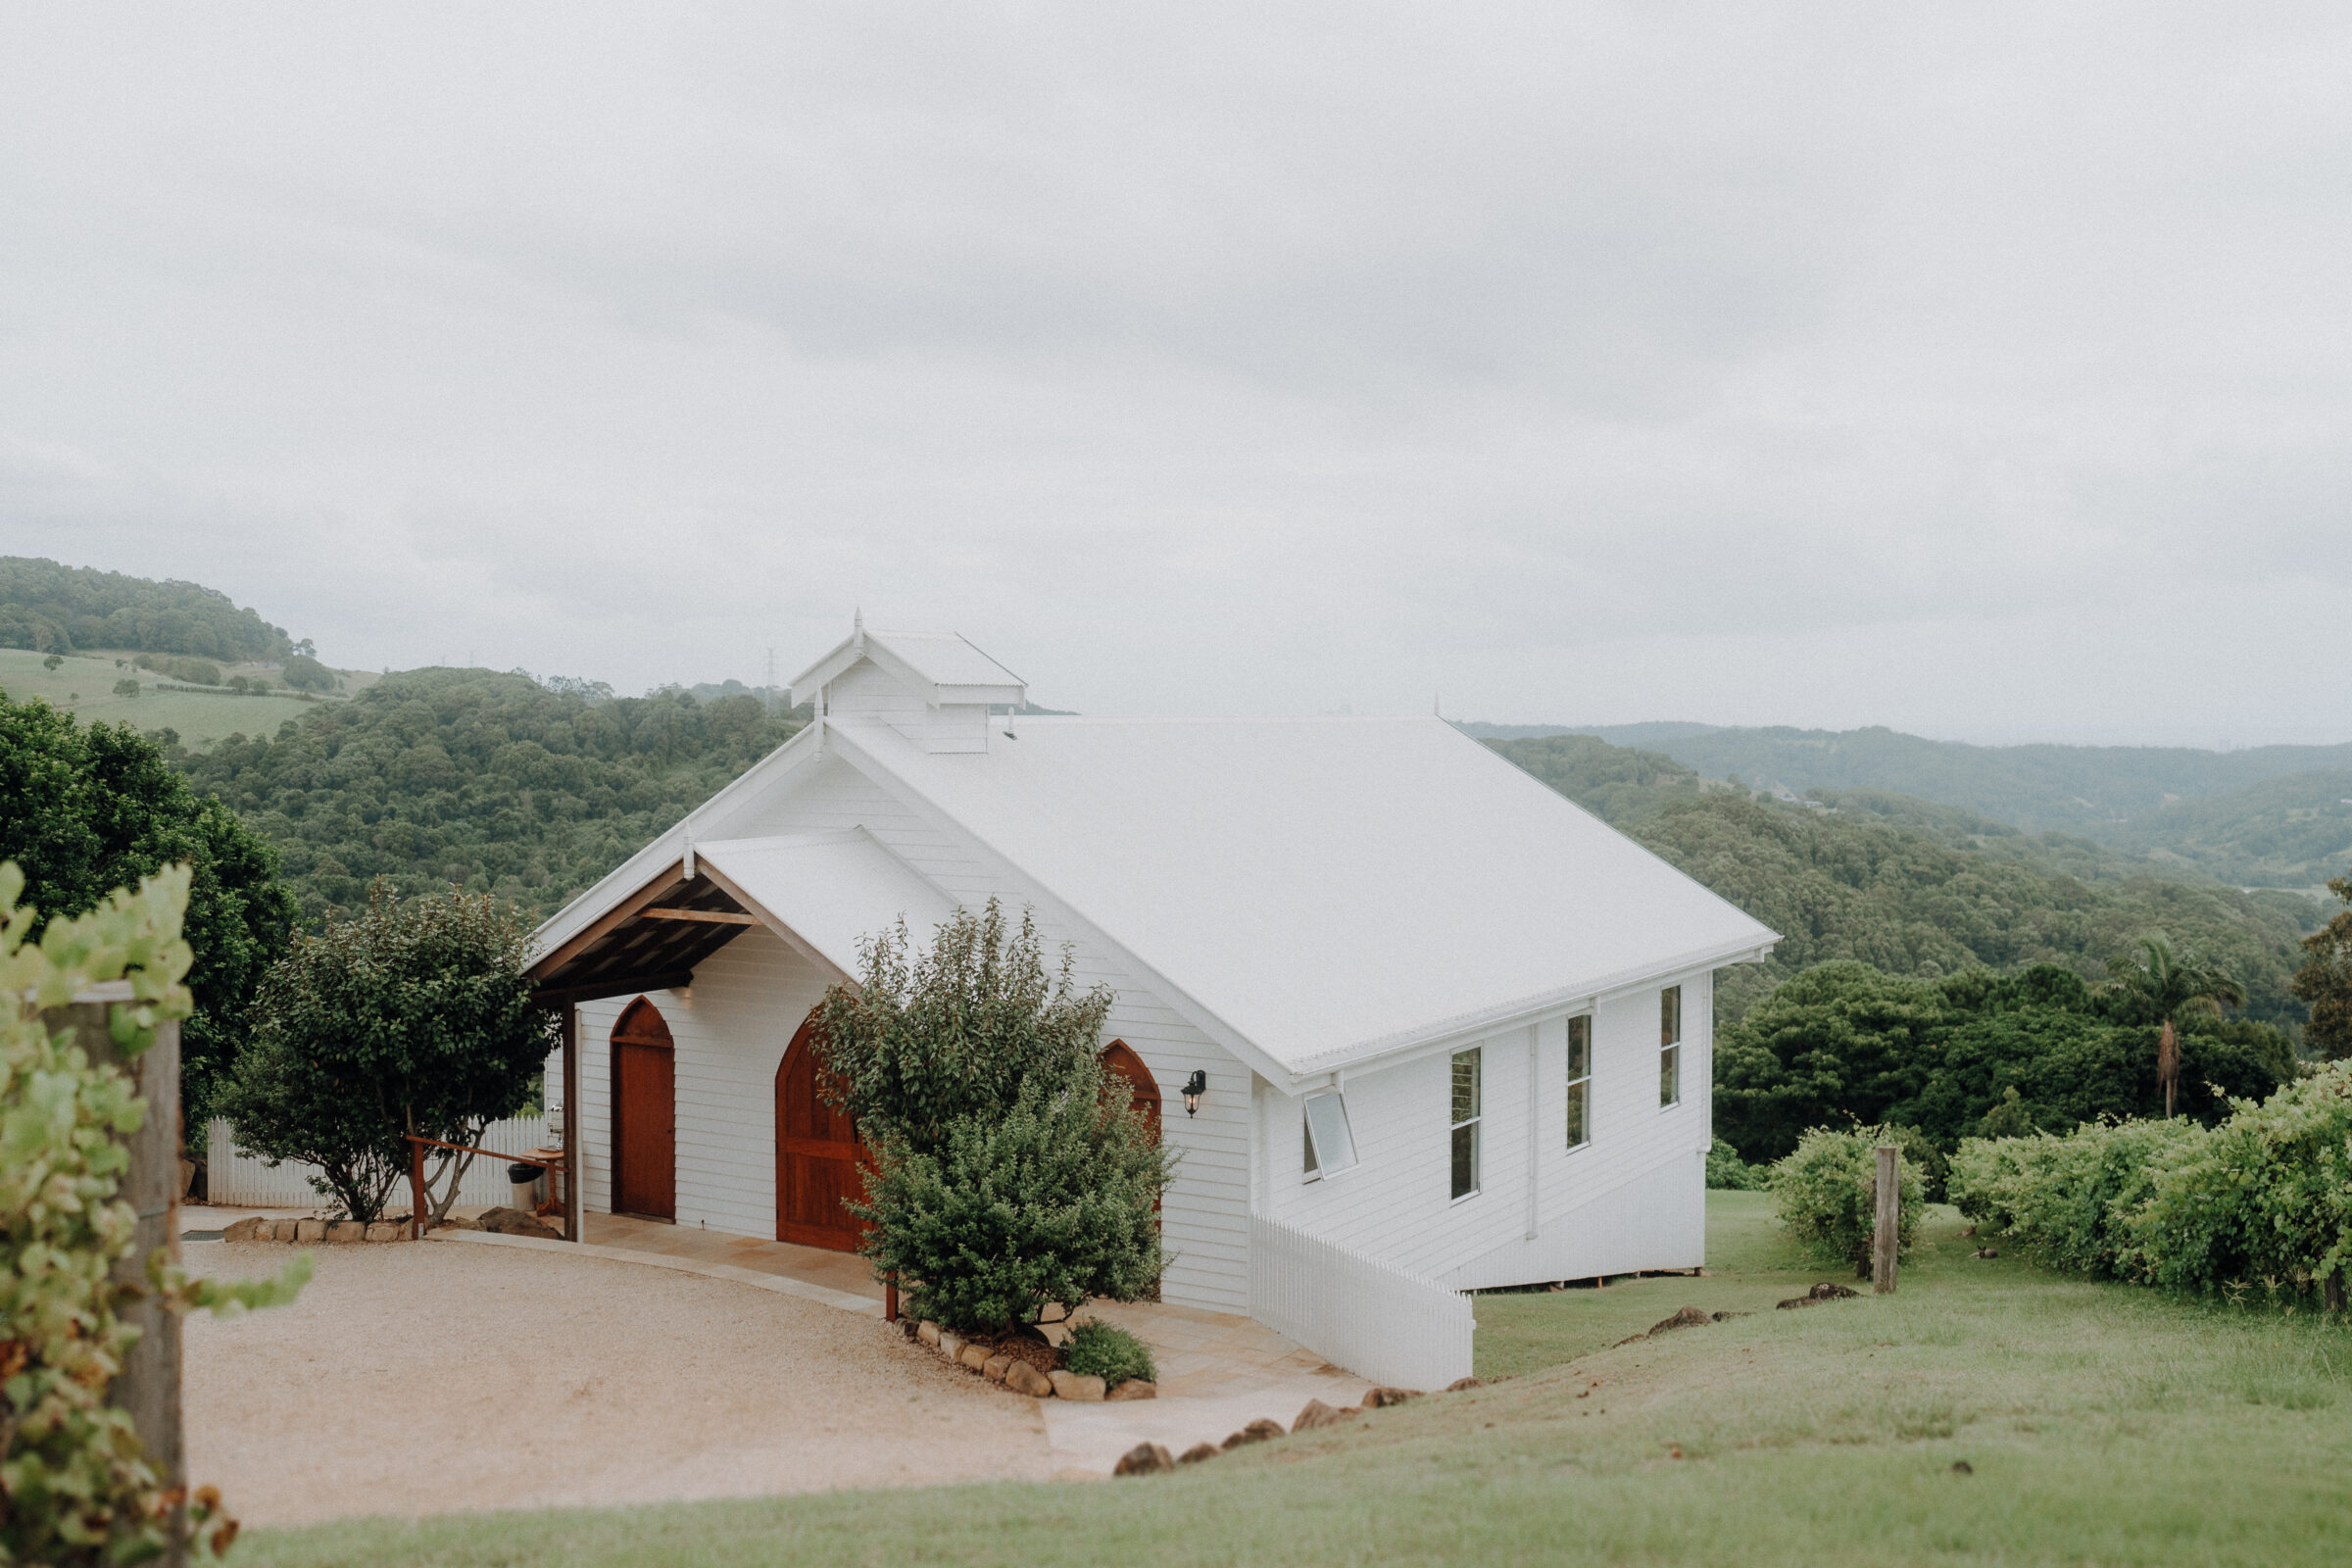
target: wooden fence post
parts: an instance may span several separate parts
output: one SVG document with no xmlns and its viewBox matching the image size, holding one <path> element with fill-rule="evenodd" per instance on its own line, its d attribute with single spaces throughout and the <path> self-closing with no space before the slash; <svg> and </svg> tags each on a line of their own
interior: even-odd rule
<svg viewBox="0 0 2352 1568">
<path fill-rule="evenodd" d="M 147 1109 L 141 1128 L 126 1140 L 130 1162 L 117 1193 L 138 1215 L 132 1248 L 112 1273 L 118 1283 L 137 1288 L 138 1297 L 121 1310 L 122 1318 L 142 1331 L 110 1388 L 107 1402 L 129 1413 L 148 1458 L 168 1490 L 185 1487 L 181 1422 L 181 1328 L 178 1314 L 166 1309 L 147 1293 L 146 1261 L 159 1247 L 179 1259 L 178 1199 L 180 1192 L 179 1023 L 170 1020 L 159 1026 L 154 1044 L 136 1058 L 126 1058 L 115 1044 L 109 1024 L 110 1006 L 134 1001 L 130 983 L 120 981 L 94 986 L 44 1019 L 52 1029 L 66 1023 L 91 1061 L 119 1066 L 132 1078 Z M 175 1545 L 159 1562 L 178 1568 L 185 1556 Z M 173 1534 L 183 1525 L 184 1509 L 173 1509 Z"/>
<path fill-rule="evenodd" d="M 1899 1213 L 1898 1148 L 1891 1146 L 1879 1146 L 1876 1150 L 1876 1223 L 1873 1253 L 1874 1292 L 1880 1295 L 1892 1294 L 1896 1288 L 1896 1260 Z"/>
<path fill-rule="evenodd" d="M 424 1214 L 423 1145 L 411 1138 L 412 1241 L 420 1240 L 424 1234 Z"/>
</svg>

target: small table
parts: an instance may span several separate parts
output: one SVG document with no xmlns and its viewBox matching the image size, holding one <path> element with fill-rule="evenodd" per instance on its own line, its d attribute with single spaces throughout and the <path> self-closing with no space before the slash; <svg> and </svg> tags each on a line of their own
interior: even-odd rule
<svg viewBox="0 0 2352 1568">
<path fill-rule="evenodd" d="M 561 1148 L 541 1148 L 527 1151 L 529 1158 L 550 1160 L 557 1162 L 546 1167 L 548 1198 L 536 1209 L 539 1214 L 565 1214 L 564 1187 L 565 1151 Z"/>
</svg>

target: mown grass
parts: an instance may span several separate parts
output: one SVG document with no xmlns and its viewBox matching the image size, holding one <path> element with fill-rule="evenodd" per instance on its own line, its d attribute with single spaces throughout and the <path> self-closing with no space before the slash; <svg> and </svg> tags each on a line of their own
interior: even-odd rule
<svg viewBox="0 0 2352 1568">
<path fill-rule="evenodd" d="M 1577 1357 L 1486 1388 L 1379 1412 L 1355 1424 L 1250 1448 L 1171 1477 L 1087 1485 L 973 1487 L 624 1509 L 481 1515 L 259 1533 L 237 1554 L 250 1565 L 491 1565 L 1268 1563 L 1273 1564 L 1492 1562 L 1730 1563 L 2267 1564 L 2340 1561 L 2352 1540 L 2352 1334 L 2340 1324 L 2168 1299 L 2151 1293 L 2045 1276 L 2008 1259 L 1974 1260 L 1950 1210 L 1938 1210 L 1898 1295 L 1778 1313 L 1769 1303 L 1815 1277 L 1775 1239 L 1757 1195 L 1712 1194 L 1714 1276 L 1479 1300 L 1483 1359 L 1529 1367 L 1557 1352 Z M 1604 1349 L 1684 1303 L 1755 1315 Z"/>
</svg>

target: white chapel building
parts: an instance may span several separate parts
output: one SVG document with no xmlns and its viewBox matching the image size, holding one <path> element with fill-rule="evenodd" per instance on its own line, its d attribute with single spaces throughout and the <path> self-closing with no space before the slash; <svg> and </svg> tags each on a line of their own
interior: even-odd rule
<svg viewBox="0 0 2352 1568">
<path fill-rule="evenodd" d="M 856 1134 L 815 1098 L 805 1023 L 826 987 L 858 973 L 860 944 L 904 917 L 919 947 L 956 906 L 1033 910 L 1051 951 L 1069 943 L 1079 982 L 1114 990 L 1104 1047 L 1179 1156 L 1162 1205 L 1167 1300 L 1232 1312 L 1266 1311 L 1269 1237 L 1286 1236 L 1451 1291 L 1700 1265 L 1704 1256 L 1704 1155 L 1710 1142 L 1712 971 L 1764 957 L 1777 934 L 1439 717 L 1157 720 L 1019 715 L 1025 684 L 957 635 L 858 629 L 793 683 L 815 721 L 544 924 L 532 976 L 565 1018 L 565 1049 L 550 1068 L 581 1164 L 580 1205 L 815 1246 L 854 1249 L 858 1230 L 839 1205 L 858 1172 Z"/>
</svg>

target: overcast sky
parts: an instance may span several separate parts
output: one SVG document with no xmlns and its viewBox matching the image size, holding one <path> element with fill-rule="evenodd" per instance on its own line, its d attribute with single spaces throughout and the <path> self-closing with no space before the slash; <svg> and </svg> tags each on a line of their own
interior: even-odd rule
<svg viewBox="0 0 2352 1568">
<path fill-rule="evenodd" d="M 0 8 L 0 550 L 217 585 L 350 667 L 464 662 L 648 685 L 797 671 L 850 623 L 960 629 L 1056 706 L 1101 712 L 1415 711 L 1517 721 L 1886 724 L 1945 737 L 2226 740 L 2352 739 L 2352 19 L 2338 7 L 1913 6 L 822 5 Z"/>
</svg>

